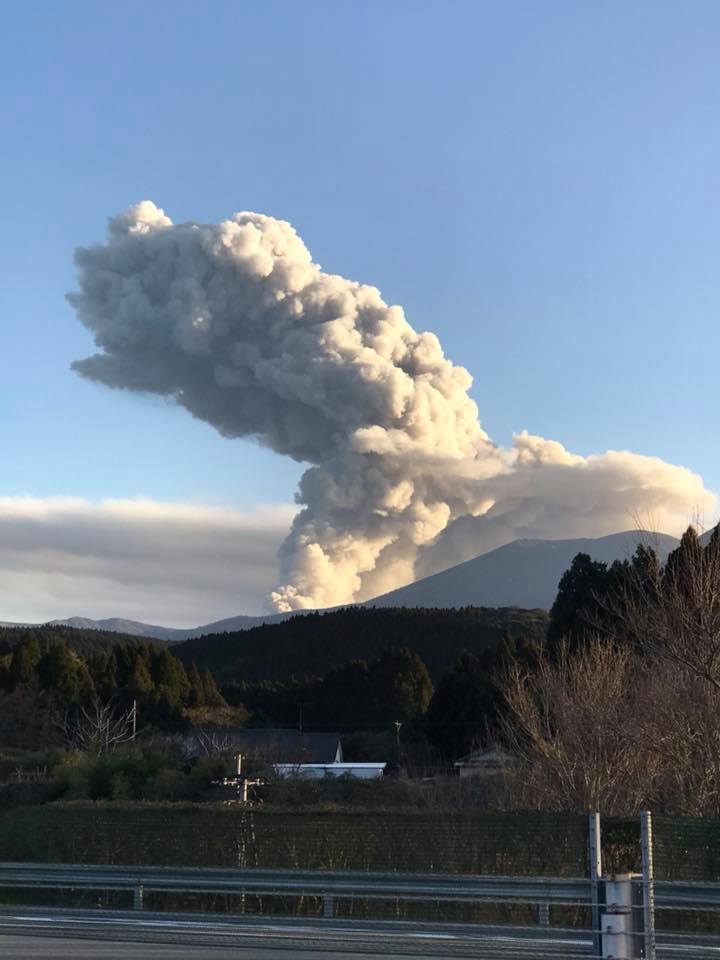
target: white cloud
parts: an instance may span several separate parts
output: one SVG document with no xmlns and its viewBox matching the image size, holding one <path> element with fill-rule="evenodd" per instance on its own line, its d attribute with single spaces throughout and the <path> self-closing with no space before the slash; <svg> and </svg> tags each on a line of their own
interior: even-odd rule
<svg viewBox="0 0 720 960">
<path fill-rule="evenodd" d="M 173 626 L 192 626 L 242 612 L 259 612 L 277 576 L 277 552 L 297 510 L 289 505 L 262 506 L 251 512 L 141 499 L 108 500 L 95 503 L 77 498 L 0 497 L 0 620 L 37 621 L 78 615 L 95 618 L 116 616 Z"/>
</svg>

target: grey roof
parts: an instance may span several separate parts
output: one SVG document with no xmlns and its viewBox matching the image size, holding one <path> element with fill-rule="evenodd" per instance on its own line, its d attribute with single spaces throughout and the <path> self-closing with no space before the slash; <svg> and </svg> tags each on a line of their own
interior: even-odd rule
<svg viewBox="0 0 720 960">
<path fill-rule="evenodd" d="M 343 758 L 339 733 L 329 732 L 309 733 L 291 729 L 215 729 L 201 732 L 190 737 L 200 745 L 204 738 L 211 738 L 214 743 L 221 745 L 223 749 L 232 750 L 249 757 L 283 763 L 332 763 Z"/>
</svg>

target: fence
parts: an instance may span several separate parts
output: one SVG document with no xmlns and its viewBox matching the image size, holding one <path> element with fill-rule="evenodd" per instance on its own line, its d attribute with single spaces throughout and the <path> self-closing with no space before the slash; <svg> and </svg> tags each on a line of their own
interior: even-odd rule
<svg viewBox="0 0 720 960">
<path fill-rule="evenodd" d="M 73 905 L 138 906 L 149 908 L 252 914 L 280 912 L 290 916 L 370 918 L 466 924 L 466 929 L 501 927 L 505 935 L 552 937 L 555 943 L 574 941 L 583 956 L 603 956 L 610 942 L 615 956 L 643 956 L 652 960 L 654 925 L 662 950 L 676 936 L 720 950 L 720 823 L 665 818 L 617 820 L 569 816 L 480 814 L 476 812 L 324 814 L 284 813 L 206 807 L 54 805 L 41 808 L 17 808 L 0 815 L 0 870 L 5 902 L 29 890 L 75 891 L 80 899 Z M 11 861 L 43 861 L 36 866 L 7 864 Z M 629 874 L 613 887 L 602 881 Z"/>
</svg>

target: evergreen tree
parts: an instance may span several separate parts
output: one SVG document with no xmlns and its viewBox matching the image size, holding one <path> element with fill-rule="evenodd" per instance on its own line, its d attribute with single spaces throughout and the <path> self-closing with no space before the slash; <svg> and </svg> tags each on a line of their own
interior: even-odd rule
<svg viewBox="0 0 720 960">
<path fill-rule="evenodd" d="M 31 633 L 26 633 L 13 652 L 10 667 L 10 678 L 13 687 L 34 682 L 36 678 L 36 668 L 41 658 L 40 648 L 36 637 Z"/>
<path fill-rule="evenodd" d="M 169 650 L 163 649 L 157 656 L 153 658 L 152 673 L 155 684 L 155 695 L 166 703 L 171 710 L 175 709 L 187 700 L 190 690 L 190 684 L 181 662 L 171 654 Z"/>
<path fill-rule="evenodd" d="M 106 656 L 97 655 L 87 664 L 94 681 L 97 692 L 104 701 L 108 701 L 117 695 L 119 685 L 118 680 L 116 658 L 111 654 Z"/>
<path fill-rule="evenodd" d="M 216 685 L 213 677 L 208 668 L 203 671 L 202 680 L 202 692 L 205 705 L 211 707 L 219 707 L 226 706 L 226 702 L 220 693 Z"/>
<path fill-rule="evenodd" d="M 65 704 L 70 705 L 86 702 L 92 697 L 94 690 L 92 680 L 85 664 L 70 648 L 66 642 L 53 644 L 38 662 L 37 671 L 42 688 Z"/>
<path fill-rule="evenodd" d="M 430 741 L 447 761 L 453 761 L 468 753 L 477 739 L 482 735 L 492 721 L 496 705 L 496 696 L 490 655 L 479 657 L 466 653 L 461 656 L 453 669 L 441 678 L 430 702 L 424 721 L 424 728 Z"/>
<path fill-rule="evenodd" d="M 550 620 L 547 632 L 547 642 L 549 650 L 554 652 L 562 641 L 566 642 L 571 649 L 577 648 L 587 636 L 597 631 L 597 620 L 602 610 L 602 605 L 599 599 L 605 595 L 607 588 L 607 567 L 605 563 L 594 561 L 588 554 L 580 553 L 573 560 L 571 566 L 563 575 L 559 583 L 558 594 L 550 612 Z"/>
<path fill-rule="evenodd" d="M 702 568 L 703 547 L 694 527 L 689 526 L 683 534 L 679 545 L 668 557 L 665 567 L 663 579 L 667 588 L 682 595 L 691 596 L 693 591 L 693 582 L 700 572 Z"/>
<path fill-rule="evenodd" d="M 407 648 L 388 650 L 370 664 L 368 672 L 372 698 L 375 704 L 377 718 L 402 721 L 421 716 L 426 712 L 433 693 L 432 683 L 425 664 L 414 652 Z"/>
<path fill-rule="evenodd" d="M 190 690 L 188 698 L 188 705 L 192 708 L 197 708 L 205 705 L 205 694 L 203 681 L 196 664 L 194 660 L 188 673 L 188 679 L 190 686 Z"/>
<path fill-rule="evenodd" d="M 114 666 L 109 668 L 116 679 L 118 688 L 128 687 L 136 667 L 136 663 L 139 656 L 139 648 L 130 646 L 129 644 L 116 644 L 111 654 L 114 661 Z"/>
<path fill-rule="evenodd" d="M 141 703 L 147 700 L 150 695 L 154 692 L 154 684 L 144 660 L 141 656 L 137 656 L 132 667 L 127 684 L 127 690 L 129 699 L 138 701 Z"/>
<path fill-rule="evenodd" d="M 371 712 L 371 691 L 366 661 L 356 660 L 330 671 L 321 682 L 312 699 L 315 705 L 314 715 L 318 718 L 319 722 L 331 726 L 356 727 L 361 728 L 375 719 Z"/>
</svg>

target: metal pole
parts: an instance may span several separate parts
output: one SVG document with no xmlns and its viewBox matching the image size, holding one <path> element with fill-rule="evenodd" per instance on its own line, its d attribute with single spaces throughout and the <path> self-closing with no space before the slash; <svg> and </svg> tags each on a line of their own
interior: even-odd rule
<svg viewBox="0 0 720 960">
<path fill-rule="evenodd" d="M 644 935 L 645 949 L 645 960 L 656 960 L 655 927 L 654 867 L 653 854 L 653 843 L 652 816 L 650 811 L 642 811 L 640 815 L 642 866 L 643 888 Z"/>
<path fill-rule="evenodd" d="M 588 816 L 588 833 L 589 863 L 592 897 L 592 926 L 593 952 L 596 957 L 602 957 L 602 934 L 600 928 L 600 884 L 602 876 L 601 821 L 599 811 Z"/>
</svg>

